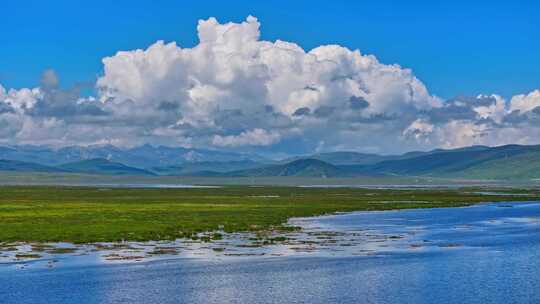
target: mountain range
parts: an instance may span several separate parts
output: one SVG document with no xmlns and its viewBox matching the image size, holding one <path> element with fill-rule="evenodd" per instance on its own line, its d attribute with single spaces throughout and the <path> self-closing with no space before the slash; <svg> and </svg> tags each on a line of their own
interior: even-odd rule
<svg viewBox="0 0 540 304">
<path fill-rule="evenodd" d="M 20 145 L 18 146 L 0 146 L 0 159 L 9 160 L 14 160 L 37 163 L 50 166 L 55 166 L 67 163 L 99 158 L 121 163 L 130 166 L 142 168 L 150 167 L 175 166 L 187 163 L 202 162 L 225 162 L 246 161 L 263 162 L 268 160 L 264 158 L 253 154 L 236 153 L 223 151 L 174 147 L 145 145 L 129 148 L 121 148 L 111 145 L 72 146 L 55 149 L 45 146 Z"/>
<path fill-rule="evenodd" d="M 474 146 L 456 149 L 440 149 L 424 152 L 411 152 L 399 155 L 383 155 L 352 152 L 332 152 L 301 156 L 275 161 L 257 155 L 209 150 L 145 145 L 128 149 L 109 146 L 69 147 L 55 150 L 47 147 L 31 146 L 18 146 L 0 147 L 0 171 L 22 172 L 104 174 L 109 175 L 146 175 L 232 177 L 274 177 L 285 176 L 330 178 L 337 177 L 380 176 L 402 176 L 483 179 L 540 179 L 540 146 L 510 145 L 496 147 Z"/>
</svg>

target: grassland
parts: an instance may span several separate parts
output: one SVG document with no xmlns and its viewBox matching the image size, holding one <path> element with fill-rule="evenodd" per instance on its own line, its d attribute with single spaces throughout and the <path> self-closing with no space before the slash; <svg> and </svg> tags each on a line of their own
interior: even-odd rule
<svg viewBox="0 0 540 304">
<path fill-rule="evenodd" d="M 382 210 L 413 208 L 454 207 L 489 201 L 540 200 L 540 192 L 527 189 L 528 196 L 484 195 L 477 193 L 477 189 L 435 190 L 385 190 L 338 188 L 259 187 L 231 186 L 220 188 L 190 189 L 151 189 L 21 186 L 0 187 L 0 243 L 17 241 L 34 242 L 45 242 L 66 241 L 76 243 L 83 243 L 128 240 L 160 240 L 194 236 L 195 232 L 222 230 L 227 232 L 289 229 L 283 225 L 290 217 L 313 216 L 341 211 Z M 524 191 L 504 189 L 499 191 L 522 193 Z"/>
</svg>

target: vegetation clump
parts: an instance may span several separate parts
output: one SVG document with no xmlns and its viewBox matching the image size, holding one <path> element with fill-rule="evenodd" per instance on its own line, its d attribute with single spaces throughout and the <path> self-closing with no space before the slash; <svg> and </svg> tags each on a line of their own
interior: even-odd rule
<svg viewBox="0 0 540 304">
<path fill-rule="evenodd" d="M 15 256 L 16 259 L 36 259 L 41 258 L 41 255 L 34 253 L 17 253 Z"/>
<path fill-rule="evenodd" d="M 178 250 L 176 248 L 166 247 L 156 247 L 155 249 L 149 252 L 148 253 L 148 254 L 153 255 L 165 255 L 165 254 L 169 255 L 173 254 L 174 255 L 178 254 Z"/>
<path fill-rule="evenodd" d="M 47 251 L 48 253 L 53 254 L 68 254 L 76 252 L 77 250 L 76 248 L 68 247 L 63 248 L 57 247 L 59 248 L 54 248 Z"/>
</svg>

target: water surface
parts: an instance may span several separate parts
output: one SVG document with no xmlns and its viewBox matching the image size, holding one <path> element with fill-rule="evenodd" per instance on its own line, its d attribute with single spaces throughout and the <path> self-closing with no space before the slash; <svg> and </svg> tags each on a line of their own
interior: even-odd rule
<svg viewBox="0 0 540 304">
<path fill-rule="evenodd" d="M 106 264 L 92 263 L 70 263 L 54 268 L 29 267 L 21 270 L 8 266 L 0 266 L 0 303 L 506 303 L 540 303 L 540 203 L 500 203 L 477 205 L 472 207 L 374 212 L 361 212 L 313 218 L 292 219 L 292 224 L 304 226 L 303 236 L 320 242 L 270 246 L 272 252 L 284 252 L 283 256 L 263 255 L 233 258 L 221 255 L 203 256 L 196 258 L 177 258 L 135 263 Z"/>
</svg>

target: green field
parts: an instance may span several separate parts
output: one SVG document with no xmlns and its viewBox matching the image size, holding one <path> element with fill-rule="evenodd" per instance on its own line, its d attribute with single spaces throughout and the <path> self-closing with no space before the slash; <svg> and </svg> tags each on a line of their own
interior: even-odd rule
<svg viewBox="0 0 540 304">
<path fill-rule="evenodd" d="M 193 237 L 195 232 L 214 231 L 221 228 L 227 232 L 289 229 L 282 225 L 291 217 L 320 215 L 340 211 L 383 210 L 409 208 L 454 207 L 490 201 L 540 200 L 540 192 L 533 190 L 492 190 L 508 193 L 526 193 L 530 196 L 484 195 L 477 193 L 478 189 L 434 190 L 385 190 L 338 188 L 259 187 L 229 186 L 221 188 L 189 189 L 148 189 L 26 186 L 0 186 L 0 243 L 17 241 L 36 242 L 63 241 L 78 243 L 130 240 L 160 240 Z"/>
</svg>

